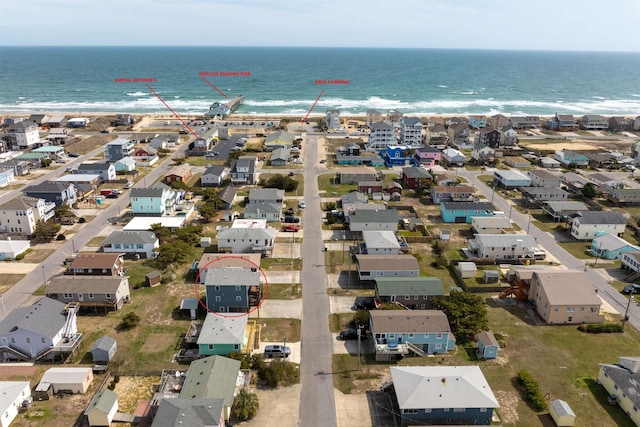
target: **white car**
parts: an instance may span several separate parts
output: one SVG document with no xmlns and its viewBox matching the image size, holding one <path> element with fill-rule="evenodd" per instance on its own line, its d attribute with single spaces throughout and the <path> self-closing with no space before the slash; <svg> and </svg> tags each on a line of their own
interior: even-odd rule
<svg viewBox="0 0 640 427">
<path fill-rule="evenodd" d="M 134 183 L 130 181 L 129 182 L 128 181 L 124 187 L 125 189 L 129 189 L 133 187 Z"/>
<path fill-rule="evenodd" d="M 299 207 L 300 209 L 304 209 L 306 206 L 305 201 L 303 200 L 299 202 Z"/>
</svg>

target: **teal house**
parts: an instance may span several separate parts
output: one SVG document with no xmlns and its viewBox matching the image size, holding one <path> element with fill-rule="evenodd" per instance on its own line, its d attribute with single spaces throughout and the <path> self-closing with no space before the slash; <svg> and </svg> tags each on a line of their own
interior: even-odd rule
<svg viewBox="0 0 640 427">
<path fill-rule="evenodd" d="M 472 223 L 472 217 L 485 216 L 494 216 L 494 208 L 491 202 L 442 202 L 440 206 L 441 217 L 445 223 Z"/>
<path fill-rule="evenodd" d="M 176 201 L 176 192 L 172 190 L 166 185 L 160 182 L 156 182 L 147 188 L 132 188 L 130 196 L 131 208 L 134 216 L 161 216 L 173 213 L 174 208 Z"/>
<path fill-rule="evenodd" d="M 226 355 L 232 353 L 241 353 L 248 344 L 248 339 L 246 335 L 248 320 L 248 315 L 240 315 L 236 317 L 223 317 L 213 313 L 208 313 L 197 340 L 198 347 L 200 356 L 221 355 Z"/>
<path fill-rule="evenodd" d="M 597 257 L 612 260 L 618 260 L 622 258 L 622 254 L 626 252 L 640 252 L 640 247 L 632 244 L 617 235 L 606 233 L 607 234 L 602 234 L 596 237 L 592 240 L 590 252 Z"/>
</svg>

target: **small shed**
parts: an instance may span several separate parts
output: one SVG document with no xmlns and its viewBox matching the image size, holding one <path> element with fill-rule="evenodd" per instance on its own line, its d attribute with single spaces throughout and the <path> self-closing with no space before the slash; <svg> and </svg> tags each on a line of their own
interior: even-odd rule
<svg viewBox="0 0 640 427">
<path fill-rule="evenodd" d="M 186 298 L 181 301 L 180 309 L 181 315 L 186 315 L 186 312 L 192 320 L 196 320 L 198 308 L 200 304 L 199 300 L 196 298 Z"/>
<path fill-rule="evenodd" d="M 154 287 L 160 284 L 162 279 L 162 277 L 160 271 L 156 270 L 145 275 L 145 279 L 146 285 L 150 287 Z"/>
<path fill-rule="evenodd" d="M 117 351 L 117 347 L 116 340 L 112 338 L 107 336 L 103 336 L 96 340 L 90 351 L 94 363 L 99 362 L 107 362 L 111 361 Z"/>
<path fill-rule="evenodd" d="M 557 426 L 573 426 L 575 422 L 576 416 L 575 414 L 566 401 L 558 399 L 550 402 L 550 407 L 549 412 Z"/>
<path fill-rule="evenodd" d="M 484 270 L 483 273 L 483 283 L 497 283 L 499 279 L 499 272 L 496 270 Z"/>
<path fill-rule="evenodd" d="M 200 247 L 207 248 L 211 246 L 211 244 L 212 238 L 208 236 L 202 236 L 200 240 Z"/>
<path fill-rule="evenodd" d="M 473 278 L 476 276 L 477 272 L 477 267 L 475 263 L 473 262 L 459 262 L 457 266 L 458 268 L 458 273 L 461 278 Z"/>
<path fill-rule="evenodd" d="M 478 336 L 478 344 L 477 357 L 483 359 L 494 359 L 497 357 L 500 346 L 496 338 L 491 332 L 487 331 L 482 331 Z"/>
<path fill-rule="evenodd" d="M 94 397 L 85 411 L 84 414 L 87 418 L 89 426 L 110 426 L 113 419 L 118 410 L 118 400 L 117 402 L 118 395 L 114 392 L 106 388 L 105 388 L 94 396 Z"/>
</svg>

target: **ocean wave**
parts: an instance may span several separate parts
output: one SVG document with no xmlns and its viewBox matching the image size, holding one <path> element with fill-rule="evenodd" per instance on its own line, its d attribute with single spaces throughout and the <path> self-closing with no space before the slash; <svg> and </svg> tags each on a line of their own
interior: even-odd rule
<svg viewBox="0 0 640 427">
<path fill-rule="evenodd" d="M 129 96 L 134 97 L 147 96 L 152 94 L 149 92 L 135 91 L 137 92 L 127 93 L 125 93 Z"/>
<path fill-rule="evenodd" d="M 448 86 L 446 85 L 437 85 L 438 88 L 448 88 Z"/>
</svg>

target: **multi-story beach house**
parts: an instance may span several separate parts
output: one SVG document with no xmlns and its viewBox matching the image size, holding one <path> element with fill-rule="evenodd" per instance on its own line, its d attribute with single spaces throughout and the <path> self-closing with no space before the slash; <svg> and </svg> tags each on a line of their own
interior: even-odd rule
<svg viewBox="0 0 640 427">
<path fill-rule="evenodd" d="M 400 122 L 400 143 L 404 145 L 413 146 L 422 146 L 422 135 L 423 125 L 420 119 L 415 117 L 403 117 Z"/>
<path fill-rule="evenodd" d="M 386 167 L 399 166 L 403 166 L 408 165 L 413 163 L 415 152 L 415 148 L 410 145 L 388 145 L 382 154 L 384 159 Z"/>
<path fill-rule="evenodd" d="M 599 235 L 605 233 L 620 236 L 624 233 L 627 224 L 627 220 L 619 211 L 585 211 L 577 214 L 571 222 L 571 236 L 577 240 L 590 240 Z"/>
<path fill-rule="evenodd" d="M 392 125 L 383 121 L 374 123 L 371 127 L 371 131 L 368 137 L 368 141 L 365 146 L 367 151 L 377 151 L 385 149 L 388 145 L 395 145 L 397 142 L 394 129 Z"/>
<path fill-rule="evenodd" d="M 232 184 L 239 185 L 243 184 L 250 185 L 255 185 L 257 182 L 259 174 L 256 172 L 258 159 L 256 156 L 241 156 L 232 162 L 231 165 L 230 175 Z"/>
<path fill-rule="evenodd" d="M 471 223 L 473 216 L 492 216 L 495 214 L 493 204 L 489 202 L 442 202 L 440 206 L 441 217 L 445 223 Z"/>
<path fill-rule="evenodd" d="M 427 127 L 426 135 L 427 139 L 427 143 L 431 145 L 439 145 L 446 144 L 448 139 L 448 134 L 447 130 L 443 124 L 435 124 L 432 126 Z"/>
<path fill-rule="evenodd" d="M 488 123 L 489 126 L 495 129 L 502 129 L 508 127 L 510 127 L 510 121 L 509 117 L 505 116 L 502 114 L 497 114 L 495 115 L 490 117 Z"/>
<path fill-rule="evenodd" d="M 555 116 L 547 120 L 547 127 L 552 130 L 561 131 L 570 131 L 578 129 L 579 125 L 573 115 L 568 115 L 556 114 Z"/>
<path fill-rule="evenodd" d="M 580 128 L 587 130 L 606 130 L 609 126 L 604 116 L 598 115 L 584 115 L 580 121 Z"/>
<path fill-rule="evenodd" d="M 638 393 L 638 385 L 640 382 L 640 357 L 635 356 L 633 357 L 619 357 L 619 363 L 615 364 L 607 364 L 603 363 L 599 364 L 598 382 L 606 391 L 608 396 L 615 398 L 615 402 L 627 415 L 636 426 L 640 426 L 640 397 Z"/>
<path fill-rule="evenodd" d="M 531 129 L 540 127 L 541 124 L 540 117 L 536 116 L 511 116 L 509 119 L 511 127 L 515 129 Z"/>
<path fill-rule="evenodd" d="M 132 212 L 134 216 L 161 216 L 170 214 L 174 211 L 177 200 L 177 193 L 165 184 L 157 182 L 146 188 L 132 188 L 130 194 L 131 206 Z"/>
<path fill-rule="evenodd" d="M 236 219 L 230 228 L 225 228 L 219 231 L 216 237 L 217 244 L 219 252 L 244 253 L 260 253 L 267 256 L 273 249 L 276 233 L 275 229 L 267 226 L 267 221 L 264 219 Z"/>
<path fill-rule="evenodd" d="M 496 129 L 489 127 L 485 127 L 480 129 L 476 133 L 475 144 L 483 144 L 492 148 L 497 148 L 500 146 L 501 136 L 500 132 Z"/>
<path fill-rule="evenodd" d="M 518 136 L 517 132 L 512 128 L 505 129 L 499 130 L 501 136 L 500 141 L 501 146 L 510 147 L 518 143 Z"/>
<path fill-rule="evenodd" d="M 38 125 L 32 122 L 22 121 L 10 125 L 6 130 L 11 139 L 13 147 L 19 150 L 29 149 L 40 144 L 39 130 Z"/>
<path fill-rule="evenodd" d="M 487 125 L 487 119 L 485 116 L 481 115 L 471 115 L 468 117 L 468 121 L 469 127 L 477 129 L 485 128 Z"/>
<path fill-rule="evenodd" d="M 107 143 L 104 148 L 104 160 L 107 162 L 115 162 L 125 157 L 131 156 L 135 149 L 133 141 L 126 139 L 122 138 L 118 138 L 114 140 Z"/>
<path fill-rule="evenodd" d="M 515 260 L 523 258 L 529 258 L 533 259 L 535 253 L 538 249 L 537 242 L 533 236 L 518 234 L 477 234 L 474 239 L 469 240 L 469 251 L 472 256 L 482 259 L 499 260 Z"/>
<path fill-rule="evenodd" d="M 207 309 L 216 313 L 245 313 L 249 311 L 251 307 L 255 307 L 260 303 L 261 297 L 261 288 L 260 283 L 261 273 L 255 268 L 229 267 L 213 269 L 214 274 L 206 274 L 205 278 L 206 298 Z"/>
<path fill-rule="evenodd" d="M 4 187 L 8 185 L 12 182 L 15 181 L 15 177 L 13 168 L 0 168 L 0 187 Z"/>
<path fill-rule="evenodd" d="M 99 175 L 101 181 L 111 181 L 116 179 L 116 171 L 115 167 L 113 163 L 101 162 L 103 163 L 81 163 L 78 167 L 74 172 L 75 174 L 90 175 Z"/>
<path fill-rule="evenodd" d="M 384 120 L 383 114 L 379 111 L 375 109 L 368 109 L 366 112 L 366 125 L 369 129 L 375 123 L 379 122 Z"/>
<path fill-rule="evenodd" d="M 108 253 L 122 253 L 143 258 L 155 258 L 155 252 L 159 247 L 159 238 L 151 231 L 120 231 L 116 230 L 111 233 L 102 243 L 103 252 Z"/>
<path fill-rule="evenodd" d="M 19 196 L 11 200 L 0 206 L 0 231 L 10 234 L 19 234 L 30 235 L 34 233 L 38 221 L 46 221 L 53 217 L 56 205 L 52 202 L 47 202 L 43 199 L 25 196 Z"/>
<path fill-rule="evenodd" d="M 430 146 L 423 146 L 425 147 L 420 147 L 415 150 L 414 159 L 414 165 L 419 166 L 430 167 L 439 164 L 441 158 L 441 154 L 440 150 Z"/>
<path fill-rule="evenodd" d="M 77 202 L 77 187 L 72 183 L 68 183 L 53 181 L 46 181 L 41 183 L 29 186 L 23 192 L 26 196 L 31 197 L 44 199 L 47 203 L 54 203 L 58 207 L 65 205 L 72 206 Z"/>
<path fill-rule="evenodd" d="M 326 125 L 328 129 L 338 129 L 341 127 L 340 120 L 340 111 L 336 109 L 331 109 L 326 111 L 326 117 L 325 115 Z"/>
<path fill-rule="evenodd" d="M 472 150 L 471 157 L 474 164 L 479 165 L 483 165 L 490 164 L 494 162 L 496 158 L 496 151 L 495 149 L 481 143 L 479 144 L 475 144 Z"/>
<path fill-rule="evenodd" d="M 433 177 L 426 169 L 422 167 L 417 166 L 415 167 L 408 167 L 402 168 L 402 180 L 407 188 L 414 189 L 418 187 L 422 183 L 431 182 Z"/>
<path fill-rule="evenodd" d="M 442 162 L 448 166 L 459 167 L 463 166 L 467 161 L 467 157 L 460 151 L 452 148 L 448 148 L 442 151 Z"/>
<path fill-rule="evenodd" d="M 447 131 L 448 133 L 448 140 L 456 146 L 465 145 L 469 142 L 470 132 L 469 125 L 465 122 L 456 122 L 450 124 Z"/>
<path fill-rule="evenodd" d="M 537 187 L 558 188 L 559 190 L 561 183 L 561 175 L 552 173 L 548 171 L 541 169 L 534 169 L 526 172 L 527 176 L 531 179 L 531 186 Z"/>
</svg>

